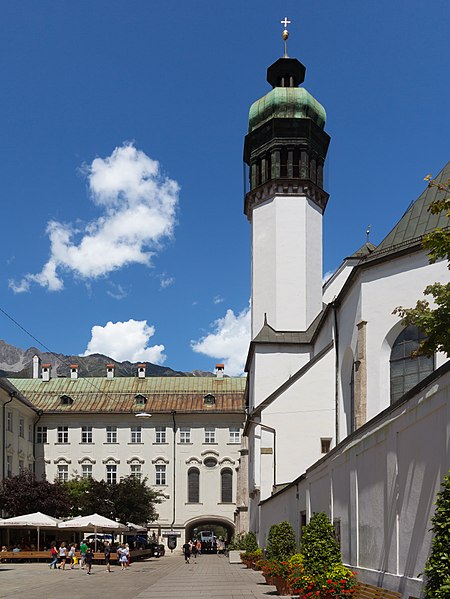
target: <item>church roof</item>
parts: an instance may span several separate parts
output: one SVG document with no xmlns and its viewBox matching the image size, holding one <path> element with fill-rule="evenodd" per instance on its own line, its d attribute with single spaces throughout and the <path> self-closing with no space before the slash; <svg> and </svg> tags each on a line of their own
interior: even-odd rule
<svg viewBox="0 0 450 599">
<path fill-rule="evenodd" d="M 119 377 L 111 379 L 95 377 L 76 378 L 54 378 L 47 381 L 40 379 L 9 379 L 32 404 L 36 409 L 40 409 L 47 413 L 60 413 L 64 412 L 81 413 L 136 413 L 144 410 L 153 413 L 167 413 L 173 410 L 182 413 L 189 412 L 238 413 L 244 411 L 244 393 L 246 382 L 246 377 L 225 377 L 221 379 L 214 377 Z M 214 403 L 204 403 L 205 395 L 214 395 Z M 71 398 L 73 402 L 61 402 L 62 395 Z M 136 401 L 143 397 L 145 405 Z"/>
<path fill-rule="evenodd" d="M 366 257 L 372 253 L 376 248 L 376 246 L 370 242 L 366 242 L 357 250 L 351 255 L 347 258 L 350 259 L 354 258 L 358 259 Z"/>
<path fill-rule="evenodd" d="M 429 207 L 433 201 L 442 197 L 443 192 L 434 187 L 429 187 L 420 195 L 418 199 L 412 202 L 404 214 L 399 221 L 385 238 L 370 255 L 366 257 L 366 260 L 374 260 L 383 256 L 403 250 L 421 243 L 422 237 L 437 227 L 448 227 L 448 219 L 445 213 L 433 214 L 429 211 Z M 450 179 L 450 163 L 449 161 L 439 174 L 435 178 L 436 183 L 444 183 Z"/>
</svg>

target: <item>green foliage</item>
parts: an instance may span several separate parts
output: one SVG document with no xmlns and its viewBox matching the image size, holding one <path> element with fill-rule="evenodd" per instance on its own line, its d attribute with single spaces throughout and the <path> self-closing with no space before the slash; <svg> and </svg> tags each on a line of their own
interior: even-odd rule
<svg viewBox="0 0 450 599">
<path fill-rule="evenodd" d="M 32 473 L 26 472 L 15 476 L 3 479 L 0 484 L 0 505 L 2 510 L 11 517 L 39 511 L 51 516 L 58 518 L 68 516 L 70 512 L 70 500 L 65 488 L 60 482 L 51 483 L 46 480 L 37 480 Z"/>
<path fill-rule="evenodd" d="M 304 557 L 303 561 L 303 565 L 308 574 L 315 575 L 330 571 L 334 566 L 341 565 L 342 562 L 340 549 L 334 535 L 334 527 L 328 518 L 325 513 L 318 513 L 313 515 L 310 521 L 304 528 L 301 543 L 302 553 Z"/>
<path fill-rule="evenodd" d="M 246 552 L 253 552 L 258 550 L 258 545 L 255 533 L 250 531 L 245 535 L 244 542 L 244 548 Z"/>
<path fill-rule="evenodd" d="M 155 509 L 155 504 L 161 503 L 163 495 L 147 486 L 146 479 L 140 480 L 136 477 L 129 476 L 121 479 L 119 483 L 112 485 L 103 481 L 98 481 L 91 478 L 71 480 L 64 484 L 71 503 L 70 512 L 71 516 L 86 515 L 96 512 L 108 518 L 117 519 L 123 523 L 132 522 L 136 524 L 144 525 L 157 519 L 158 515 Z"/>
<path fill-rule="evenodd" d="M 443 352 L 450 357 L 450 283 L 444 284 L 436 282 L 424 288 L 424 295 L 432 297 L 435 305 L 431 308 L 429 300 L 424 299 L 418 300 L 414 308 L 398 307 L 392 312 L 404 320 L 405 326 L 413 325 L 418 327 L 428 336 L 413 354 L 414 356 L 421 355 L 431 356 L 437 351 Z M 450 222 L 446 227 L 438 228 L 423 237 L 423 247 L 429 250 L 428 256 L 431 264 L 440 259 L 447 259 L 450 263 Z M 449 195 L 450 181 L 443 183 L 437 183 L 428 176 L 424 179 L 429 180 L 429 186 L 437 188 L 444 195 L 430 204 L 429 211 L 433 214 L 446 213 L 447 218 L 450 218 L 450 199 Z"/>
<path fill-rule="evenodd" d="M 245 541 L 246 533 L 242 532 L 235 535 L 233 536 L 229 544 L 228 545 L 228 549 L 231 550 L 237 550 L 242 551 L 246 549 L 245 545 Z"/>
<path fill-rule="evenodd" d="M 444 478 L 441 489 L 437 496 L 435 512 L 432 518 L 432 530 L 434 534 L 432 543 L 430 556 L 426 563 L 424 571 L 426 581 L 425 588 L 425 597 L 432 599 L 448 599 L 450 596 L 450 471 Z"/>
<path fill-rule="evenodd" d="M 287 580 L 294 593 L 303 596 L 321 598 L 343 598 L 351 595 L 357 582 L 355 573 L 350 570 L 341 564 L 333 566 L 329 571 L 313 574 L 309 572 L 301 565 L 297 565 L 292 568 Z"/>
<path fill-rule="evenodd" d="M 286 521 L 282 522 L 271 526 L 269 532 L 267 541 L 266 554 L 267 559 L 273 559 L 281 561 L 286 561 L 297 552 L 297 547 L 293 529 L 290 523 Z"/>
</svg>

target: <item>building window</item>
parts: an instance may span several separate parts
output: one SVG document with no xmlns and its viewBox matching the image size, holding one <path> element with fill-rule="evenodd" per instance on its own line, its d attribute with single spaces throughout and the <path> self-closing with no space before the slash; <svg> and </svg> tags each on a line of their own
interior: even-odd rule
<svg viewBox="0 0 450 599">
<path fill-rule="evenodd" d="M 166 465 L 156 465 L 155 468 L 155 484 L 158 485 L 166 485 Z"/>
<path fill-rule="evenodd" d="M 92 426 L 82 426 L 81 438 L 81 442 L 84 443 L 92 443 L 93 441 L 92 430 Z"/>
<path fill-rule="evenodd" d="M 166 443 L 166 427 L 158 426 L 155 429 L 155 442 L 158 443 Z"/>
<path fill-rule="evenodd" d="M 107 464 L 106 467 L 106 480 L 108 484 L 116 484 L 117 480 L 117 465 L 115 464 Z"/>
<path fill-rule="evenodd" d="M 69 477 L 69 466 L 66 464 L 59 464 L 57 467 L 57 475 L 58 481 L 63 482 L 67 482 Z"/>
<path fill-rule="evenodd" d="M 418 348 L 419 345 L 426 337 L 417 326 L 407 326 L 396 339 L 393 345 L 390 358 L 390 378 L 391 404 L 399 399 L 408 391 L 434 371 L 434 358 L 425 356 L 411 357 L 411 353 Z"/>
<path fill-rule="evenodd" d="M 115 426 L 107 426 L 106 429 L 106 443 L 117 443 L 117 427 Z"/>
<path fill-rule="evenodd" d="M 8 478 L 12 477 L 12 456 L 8 456 L 10 455 L 6 456 L 6 472 Z"/>
<path fill-rule="evenodd" d="M 233 474 L 231 469 L 228 468 L 221 471 L 221 503 L 231 503 L 233 495 Z"/>
<path fill-rule="evenodd" d="M 217 466 L 217 459 L 213 457 L 207 457 L 206 459 L 205 457 L 203 464 L 204 462 L 205 467 L 209 468 L 213 468 Z"/>
<path fill-rule="evenodd" d="M 191 429 L 188 427 L 180 427 L 180 443 L 184 444 L 188 444 L 191 443 Z"/>
<path fill-rule="evenodd" d="M 205 427 L 205 438 L 204 443 L 207 444 L 214 444 L 215 442 L 215 428 L 213 427 Z"/>
<path fill-rule="evenodd" d="M 24 460 L 19 460 L 19 473 L 21 474 L 23 473 L 25 469 L 24 464 Z"/>
<path fill-rule="evenodd" d="M 38 444 L 47 443 L 47 427 L 45 426 L 37 426 L 36 433 L 36 441 Z M 58 434 L 59 436 L 59 432 L 58 430 Z"/>
<path fill-rule="evenodd" d="M 7 414 L 7 431 L 12 432 L 13 432 L 13 416 L 12 412 L 8 411 Z"/>
<path fill-rule="evenodd" d="M 136 478 L 140 480 L 142 476 L 142 469 L 141 464 L 131 464 L 130 467 L 130 476 Z"/>
<path fill-rule="evenodd" d="M 19 420 L 19 437 L 24 438 L 24 420 L 25 419 L 21 418 Z"/>
<path fill-rule="evenodd" d="M 57 437 L 58 443 L 67 443 L 69 442 L 68 431 L 68 426 L 58 426 L 57 431 Z"/>
<path fill-rule="evenodd" d="M 28 441 L 31 442 L 33 441 L 33 428 L 32 424 L 28 424 Z"/>
<path fill-rule="evenodd" d="M 139 426 L 133 426 L 135 427 L 131 427 L 131 443 L 141 443 L 142 437 L 141 427 Z"/>
<path fill-rule="evenodd" d="M 238 444 L 240 443 L 240 431 L 239 427 L 230 427 L 229 430 L 229 443 Z"/>
<path fill-rule="evenodd" d="M 330 438 L 321 438 L 321 453 L 324 454 L 328 453 L 330 451 L 331 447 L 331 443 L 332 439 Z"/>
<path fill-rule="evenodd" d="M 199 485 L 200 473 L 197 468 L 190 468 L 188 471 L 188 503 L 199 503 Z"/>
<path fill-rule="evenodd" d="M 28 471 L 31 473 L 33 473 L 34 469 L 33 467 L 33 463 L 29 463 L 28 466 Z"/>
<path fill-rule="evenodd" d="M 93 468 L 92 464 L 88 463 L 83 463 L 81 467 L 82 469 L 82 478 L 92 478 L 93 474 Z"/>
</svg>

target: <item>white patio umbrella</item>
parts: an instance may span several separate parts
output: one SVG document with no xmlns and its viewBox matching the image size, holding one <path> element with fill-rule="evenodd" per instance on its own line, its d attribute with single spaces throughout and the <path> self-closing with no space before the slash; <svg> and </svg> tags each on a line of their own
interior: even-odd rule
<svg viewBox="0 0 450 599">
<path fill-rule="evenodd" d="M 97 550 L 97 533 L 114 532 L 126 532 L 129 528 L 125 525 L 95 513 L 88 516 L 80 516 L 70 520 L 64 521 L 59 523 L 58 527 L 62 529 L 80 530 L 87 531 L 93 531 L 95 535 L 95 550 Z"/>
<path fill-rule="evenodd" d="M 129 531 L 136 532 L 136 533 L 141 532 L 147 532 L 147 528 L 143 526 L 135 524 L 131 522 L 128 522 L 127 524 Z"/>
<path fill-rule="evenodd" d="M 26 528 L 37 528 L 37 549 L 39 552 L 40 546 L 40 542 L 39 538 L 41 529 L 57 529 L 60 522 L 60 520 L 39 512 L 28 514 L 0 520 L 0 526 L 3 527 Z"/>
</svg>

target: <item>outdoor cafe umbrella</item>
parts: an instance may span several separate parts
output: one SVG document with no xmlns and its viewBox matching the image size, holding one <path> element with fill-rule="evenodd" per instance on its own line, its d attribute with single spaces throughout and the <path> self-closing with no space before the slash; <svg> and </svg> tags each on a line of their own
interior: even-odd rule
<svg viewBox="0 0 450 599">
<path fill-rule="evenodd" d="M 54 529 L 58 528 L 59 520 L 53 517 L 47 515 L 40 512 L 33 513 L 9 518 L 0 521 L 0 526 L 3 527 L 26 528 L 37 528 L 37 549 L 39 552 L 40 546 L 40 542 L 39 537 L 40 533 L 40 529 Z"/>
<path fill-rule="evenodd" d="M 84 530 L 93 531 L 95 536 L 95 550 L 97 550 L 97 533 L 114 532 L 127 532 L 128 526 L 95 513 L 87 516 L 81 516 L 65 521 L 59 523 L 58 527 L 61 529 Z"/>
</svg>

